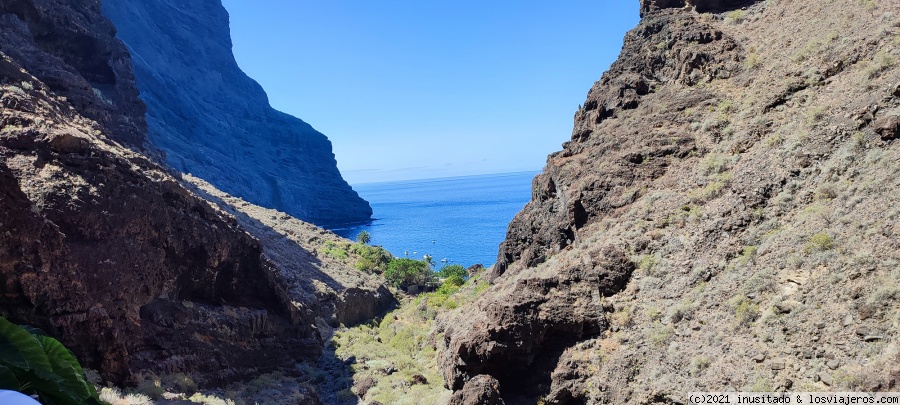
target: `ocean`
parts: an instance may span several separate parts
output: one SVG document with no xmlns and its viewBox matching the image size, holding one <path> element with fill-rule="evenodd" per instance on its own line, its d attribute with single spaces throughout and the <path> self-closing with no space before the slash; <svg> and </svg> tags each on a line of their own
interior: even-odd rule
<svg viewBox="0 0 900 405">
<path fill-rule="evenodd" d="M 474 264 L 481 264 L 488 267 L 495 263 L 499 245 L 505 237 L 508 224 L 514 216 L 529 201 L 531 194 L 531 182 L 537 172 L 512 173 L 360 184 L 352 186 L 361 196 L 369 201 L 374 212 L 372 222 L 364 225 L 332 230 L 337 234 L 354 240 L 363 229 L 371 235 L 370 244 L 382 246 L 396 257 L 422 259 L 424 255 L 431 255 L 438 269 L 446 264 L 459 264 L 467 267 Z"/>
</svg>

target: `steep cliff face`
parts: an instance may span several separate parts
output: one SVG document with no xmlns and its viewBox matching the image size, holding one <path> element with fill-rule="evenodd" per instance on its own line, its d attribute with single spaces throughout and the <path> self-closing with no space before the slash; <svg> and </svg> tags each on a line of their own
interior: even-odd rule
<svg viewBox="0 0 900 405">
<path fill-rule="evenodd" d="M 48 1 L 11 1 L 0 3 L 0 50 L 22 64 L 24 68 L 48 86 L 50 90 L 62 96 L 83 115 L 100 123 L 111 138 L 128 146 L 149 150 L 146 141 L 145 105 L 138 100 L 128 51 L 114 36 L 115 30 L 111 23 L 100 14 L 99 0 L 79 1 Z"/>
<path fill-rule="evenodd" d="M 330 233 L 280 213 L 241 202 L 241 207 L 265 218 L 211 205 L 200 194 L 225 206 L 233 198 L 210 187 L 188 189 L 167 170 L 136 150 L 144 135 L 143 106 L 130 75 L 130 59 L 95 1 L 36 0 L 4 3 L 0 11 L 0 152 L 0 313 L 15 321 L 40 327 L 69 346 L 85 366 L 99 370 L 107 380 L 119 383 L 132 382 L 146 373 L 185 373 L 204 386 L 245 377 L 319 358 L 329 327 L 364 321 L 393 305 L 393 298 L 380 280 L 351 268 L 353 263 L 327 258 L 317 252 L 326 243 L 349 243 Z"/>
<path fill-rule="evenodd" d="M 175 179 L 145 158 L 105 139 L 101 125 L 82 117 L 43 83 L 20 71 L 20 66 L 4 55 L 2 62 L 3 127 L 0 131 L 0 151 L 3 195 L 0 269 L 4 282 L 0 308 L 14 320 L 42 327 L 71 347 L 88 367 L 100 369 L 108 379 L 121 382 L 140 370 L 180 370 L 197 373 L 200 381 L 214 381 L 240 376 L 285 356 L 295 358 L 315 356 L 318 341 L 311 316 L 294 309 L 276 283 L 273 267 L 262 259 L 260 245 L 235 225 L 181 187 Z"/>
<path fill-rule="evenodd" d="M 166 153 L 168 164 L 180 171 L 198 176 L 226 192 L 258 205 L 280 210 L 303 220 L 324 226 L 369 220 L 372 208 L 348 186 L 339 173 L 329 140 L 305 122 L 271 108 L 264 90 L 239 69 L 232 54 L 227 12 L 219 0 L 155 0 L 151 1 L 109 0 L 103 2 L 103 12 L 116 24 L 117 34 L 128 46 L 133 56 L 138 86 L 148 107 L 149 140 Z"/>
<path fill-rule="evenodd" d="M 532 201 L 513 219 L 491 275 L 494 285 L 473 305 L 464 306 L 440 318 L 437 331 L 440 366 L 457 404 L 497 391 L 507 403 L 532 403 L 538 398 L 557 404 L 608 403 L 686 403 L 685 392 L 711 390 L 891 390 L 900 385 L 900 274 L 897 247 L 900 242 L 900 141 L 900 26 L 896 2 L 742 1 L 687 1 L 643 0 L 641 23 L 626 36 L 620 58 L 590 91 L 583 107 L 576 112 L 572 137 L 534 180 Z"/>
</svg>

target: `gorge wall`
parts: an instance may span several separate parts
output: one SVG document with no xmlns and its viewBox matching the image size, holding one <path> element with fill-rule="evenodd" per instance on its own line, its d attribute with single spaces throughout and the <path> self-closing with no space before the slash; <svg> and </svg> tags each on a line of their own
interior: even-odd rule
<svg viewBox="0 0 900 405">
<path fill-rule="evenodd" d="M 365 321 L 394 305 L 394 299 L 380 279 L 353 269 L 354 256 L 341 261 L 320 253 L 326 244 L 351 243 L 280 212 L 260 208 L 203 184 L 203 188 L 188 184 L 142 153 L 156 153 L 146 142 L 145 110 L 131 72 L 131 58 L 96 0 L 27 0 L 0 4 L 0 163 L 0 313 L 12 321 L 40 327 L 72 349 L 84 366 L 98 371 L 106 381 L 131 385 L 150 373 L 157 375 L 185 373 L 203 386 L 219 384 L 318 359 L 329 328 Z M 315 404 L 313 392 L 305 391 L 308 400 Z M 230 209 L 227 200 L 240 207 Z"/>
<path fill-rule="evenodd" d="M 572 137 L 534 180 L 532 200 L 512 221 L 491 276 L 493 285 L 479 300 L 440 317 L 435 334 L 441 368 L 448 387 L 456 391 L 452 403 L 532 403 L 565 404 L 608 403 L 686 403 L 690 391 L 886 391 L 900 387 L 900 209 L 900 8 L 895 1 L 702 1 L 641 0 L 641 23 L 626 35 L 620 57 L 593 87 L 576 115 Z"/>
<path fill-rule="evenodd" d="M 165 152 L 167 164 L 184 173 L 190 173 L 208 181 L 221 190 L 256 204 L 285 212 L 300 219 L 324 226 L 366 221 L 371 218 L 371 208 L 345 182 L 338 171 L 329 140 L 305 122 L 271 108 L 264 90 L 240 70 L 232 54 L 228 15 L 220 0 L 150 0 L 104 0 L 103 11 L 116 26 L 118 37 L 126 43 L 133 57 L 138 87 L 148 110 L 149 141 Z"/>
</svg>

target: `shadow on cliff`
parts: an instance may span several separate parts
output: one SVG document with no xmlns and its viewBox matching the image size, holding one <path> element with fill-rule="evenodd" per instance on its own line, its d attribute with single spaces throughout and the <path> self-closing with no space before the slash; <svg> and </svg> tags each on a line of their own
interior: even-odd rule
<svg viewBox="0 0 900 405">
<path fill-rule="evenodd" d="M 312 230 L 298 225 L 296 229 L 291 227 L 292 218 L 286 217 L 278 224 L 280 231 L 260 220 L 270 215 L 273 220 L 280 220 L 273 216 L 283 214 L 250 205 L 239 207 L 242 203 L 234 203 L 194 185 L 189 185 L 190 189 L 235 217 L 238 223 L 262 244 L 265 257 L 277 267 L 276 288 L 285 292 L 287 304 L 301 307 L 313 322 L 323 343 L 322 354 L 314 364 L 298 365 L 298 371 L 314 385 L 324 403 L 335 404 L 356 403 L 338 393 L 348 390 L 353 383 L 352 359 L 344 360 L 339 358 L 330 342 L 335 328 L 342 326 L 352 326 L 379 319 L 396 307 L 397 302 L 389 290 L 379 281 L 354 269 L 341 269 L 323 261 L 292 237 L 299 238 L 303 237 L 314 238 L 321 236 L 323 231 L 317 229 L 317 234 L 305 235 Z M 331 270 L 331 275 L 322 269 Z"/>
</svg>

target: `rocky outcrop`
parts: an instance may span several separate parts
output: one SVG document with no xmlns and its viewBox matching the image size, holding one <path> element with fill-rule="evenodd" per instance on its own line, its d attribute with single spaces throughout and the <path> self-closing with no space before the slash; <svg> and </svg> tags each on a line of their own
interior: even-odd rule
<svg viewBox="0 0 900 405">
<path fill-rule="evenodd" d="M 439 317 L 436 335 L 440 368 L 458 403 L 478 403 L 462 400 L 470 382 L 494 379 L 504 403 L 597 404 L 687 403 L 686 391 L 863 391 L 898 386 L 900 320 L 897 270 L 900 217 L 898 189 L 896 163 L 900 158 L 896 119 L 900 103 L 900 51 L 894 5 L 846 0 L 834 5 L 815 1 L 765 2 L 642 1 L 642 21 L 626 36 L 621 56 L 593 87 L 576 115 L 572 137 L 534 180 L 532 201 L 513 219 L 491 275 L 492 285 L 478 300 Z M 476 392 L 490 384 L 472 384 Z"/>
<path fill-rule="evenodd" d="M 146 140 L 145 106 L 138 99 L 128 51 L 115 37 L 115 30 L 111 23 L 100 14 L 100 0 L 74 1 L 38 0 L 34 1 L 11 1 L 0 3 L 0 51 L 20 62 L 24 68 L 48 86 L 49 90 L 64 97 L 80 114 L 99 123 L 111 138 L 128 146 L 149 150 Z"/>
<path fill-rule="evenodd" d="M 303 220 L 323 226 L 366 221 L 371 217 L 371 208 L 345 182 L 338 171 L 329 140 L 305 122 L 271 108 L 264 90 L 239 69 L 232 55 L 228 16 L 219 0 L 182 1 L 178 0 L 104 0 L 103 11 L 116 24 L 118 37 L 127 44 L 135 62 L 135 71 L 142 98 L 148 106 L 149 140 L 165 152 L 170 166 L 184 173 L 190 173 L 209 182 L 225 192 L 261 206 L 273 208 Z"/>
<path fill-rule="evenodd" d="M 640 0 L 641 4 L 641 17 L 648 13 L 667 8 L 690 8 L 699 13 L 721 12 L 736 9 L 749 5 L 762 0 Z"/>
<path fill-rule="evenodd" d="M 0 148 L 3 199 L 0 240 L 0 273 L 5 280 L 0 307 L 11 319 L 41 327 L 67 344 L 88 367 L 97 368 L 110 380 L 122 382 L 139 370 L 194 372 L 199 382 L 219 381 L 274 367 L 288 359 L 314 356 L 320 344 L 309 315 L 294 309 L 278 286 L 271 265 L 262 259 L 259 245 L 234 223 L 182 188 L 174 178 L 142 156 L 118 146 L 101 135 L 104 126 L 82 117 L 43 83 L 21 72 L 21 67 L 4 55 L 2 60 L 3 102 Z"/>
<path fill-rule="evenodd" d="M 444 337 L 438 344 L 441 370 L 449 387 L 454 390 L 470 391 L 472 382 L 482 375 L 490 375 L 508 395 L 536 398 L 541 395 L 541 387 L 550 384 L 547 379 L 563 350 L 578 341 L 598 335 L 608 327 L 605 313 L 610 311 L 604 305 L 602 297 L 614 295 L 624 288 L 635 266 L 619 249 L 610 246 L 585 254 L 555 271 L 540 268 L 521 273 L 505 282 L 504 286 L 479 303 L 479 312 L 462 312 L 441 319 L 436 329 Z"/>
<path fill-rule="evenodd" d="M 0 313 L 14 321 L 40 327 L 66 344 L 86 367 L 98 370 L 107 381 L 118 383 L 138 382 L 143 375 L 185 373 L 203 387 L 244 378 L 319 358 L 331 327 L 364 321 L 394 304 L 393 296 L 378 279 L 355 270 L 350 263 L 333 260 L 315 250 L 324 243 L 350 243 L 326 231 L 283 214 L 240 202 L 244 210 L 232 209 L 224 201 L 240 201 L 217 190 L 188 185 L 135 149 L 144 132 L 143 106 L 128 75 L 129 60 L 96 3 L 33 0 L 2 5 L 0 36 L 5 40 L 0 51 L 0 280 Z M 102 84 L 110 85 L 102 91 L 91 90 Z M 129 150 L 121 142 L 135 142 Z M 221 205 L 211 205 L 201 194 Z"/>
<path fill-rule="evenodd" d="M 501 245 L 496 265 L 492 269 L 492 278 L 501 275 L 515 262 L 522 267 L 535 266 L 575 242 L 580 230 L 598 218 L 612 214 L 635 201 L 643 185 L 665 174 L 672 162 L 698 152 L 694 135 L 677 127 L 629 127 L 620 124 L 623 116 L 632 116 L 646 95 L 660 91 L 662 84 L 673 83 L 688 86 L 730 76 L 741 68 L 741 50 L 739 44 L 714 25 L 686 18 L 684 12 L 666 10 L 644 19 L 639 26 L 626 35 L 622 55 L 592 88 L 583 107 L 576 112 L 572 138 L 563 151 L 552 154 L 545 170 L 534 179 L 531 200 L 509 225 L 506 239 Z M 689 96 L 672 100 L 674 111 L 694 108 L 715 95 L 701 90 Z M 599 166 L 591 163 L 603 158 L 604 164 Z"/>
<path fill-rule="evenodd" d="M 448 405 L 480 404 L 486 405 L 504 405 L 505 403 L 499 393 L 499 383 L 492 377 L 485 375 L 478 375 L 467 382 L 461 390 L 455 392 Z"/>
<path fill-rule="evenodd" d="M 257 206 L 222 192 L 201 179 L 189 175 L 184 177 L 189 187 L 206 200 L 212 202 L 226 214 L 235 218 L 241 227 L 261 242 L 265 257 L 273 263 L 291 300 L 309 306 L 317 316 L 316 323 L 320 329 L 328 329 L 344 325 L 351 326 L 376 318 L 394 307 L 396 300 L 384 283 L 384 279 L 357 270 L 354 265 L 358 259 L 352 249 L 347 249 L 348 258 L 337 258 L 326 254 L 329 246 L 349 245 L 349 241 L 327 231 L 278 211 Z M 327 331 L 320 330 L 324 337 L 329 337 Z"/>
</svg>

